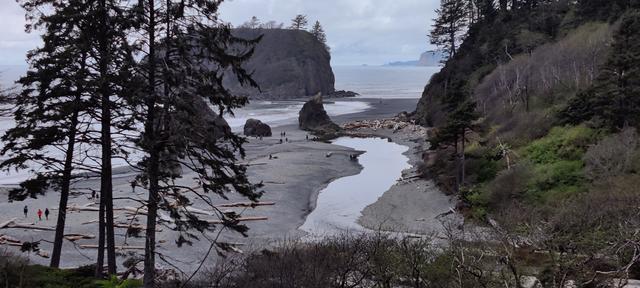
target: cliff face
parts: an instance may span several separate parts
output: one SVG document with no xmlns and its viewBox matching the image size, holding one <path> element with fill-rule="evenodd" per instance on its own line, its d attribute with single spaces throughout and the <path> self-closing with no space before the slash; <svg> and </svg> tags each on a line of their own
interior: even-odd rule
<svg viewBox="0 0 640 288">
<path fill-rule="evenodd" d="M 419 60 L 416 66 L 440 66 L 442 61 L 444 57 L 443 53 L 439 51 L 428 51 L 423 53 L 422 53 Z"/>
<path fill-rule="evenodd" d="M 242 87 L 230 77 L 225 80 L 225 86 L 238 95 L 247 96 L 251 99 L 268 99 L 273 100 L 299 98 L 319 94 L 326 95 L 334 91 L 334 75 L 330 65 L 330 54 L 319 41 L 306 31 L 281 29 L 236 29 L 233 33 L 240 38 L 251 39 L 263 35 L 262 39 L 256 47 L 254 55 L 244 66 L 249 72 L 253 71 L 253 78 L 259 85 L 260 89 Z"/>
</svg>

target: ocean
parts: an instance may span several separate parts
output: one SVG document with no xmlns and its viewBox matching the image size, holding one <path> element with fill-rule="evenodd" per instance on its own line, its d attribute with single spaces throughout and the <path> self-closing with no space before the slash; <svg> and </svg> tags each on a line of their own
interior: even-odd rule
<svg viewBox="0 0 640 288">
<path fill-rule="evenodd" d="M 371 108 L 366 101 L 357 101 L 358 98 L 379 99 L 416 99 L 421 97 L 422 91 L 432 75 L 439 71 L 440 67 L 413 67 L 391 66 L 337 66 L 333 67 L 336 81 L 335 86 L 336 90 L 344 90 L 351 91 L 361 94 L 354 99 L 343 100 L 333 99 L 327 100 L 325 108 L 330 116 L 342 115 L 361 112 Z M 237 109 L 233 115 L 224 115 L 234 131 L 240 131 L 248 118 L 256 118 L 274 127 L 296 123 L 299 111 L 303 105 L 303 101 L 253 101 L 243 109 Z M 0 87 L 10 87 L 27 69 L 23 66 L 0 66 Z"/>
<path fill-rule="evenodd" d="M 335 85 L 336 90 L 344 90 L 358 92 L 362 98 L 374 98 L 391 99 L 408 98 L 412 99 L 421 97 L 423 91 L 431 76 L 439 71 L 442 67 L 405 67 L 401 66 L 397 67 L 393 66 L 334 66 L 333 70 L 336 78 Z"/>
<path fill-rule="evenodd" d="M 328 99 L 325 108 L 330 116 L 343 115 L 365 111 L 370 108 L 367 101 L 357 101 L 358 98 L 375 99 L 416 99 L 421 97 L 424 88 L 433 74 L 439 71 L 441 67 L 402 67 L 380 66 L 333 66 L 335 77 L 335 89 L 351 91 L 361 94 L 354 99 L 343 100 L 339 99 Z M 298 112 L 303 105 L 303 101 L 252 101 L 247 107 L 237 110 L 234 117 L 225 117 L 234 131 L 240 131 L 246 120 L 250 118 L 256 118 L 274 127 L 297 123 Z"/>
</svg>

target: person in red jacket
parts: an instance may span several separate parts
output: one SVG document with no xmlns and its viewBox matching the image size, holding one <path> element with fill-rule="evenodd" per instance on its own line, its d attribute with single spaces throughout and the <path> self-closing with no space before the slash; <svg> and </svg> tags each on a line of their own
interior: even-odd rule
<svg viewBox="0 0 640 288">
<path fill-rule="evenodd" d="M 42 219 L 42 215 L 43 213 L 41 209 L 38 209 L 37 214 L 39 218 L 40 222 Z"/>
</svg>

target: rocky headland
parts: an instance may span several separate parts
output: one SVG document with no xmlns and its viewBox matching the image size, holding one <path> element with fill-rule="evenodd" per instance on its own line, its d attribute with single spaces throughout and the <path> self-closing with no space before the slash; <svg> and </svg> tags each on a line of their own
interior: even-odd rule
<svg viewBox="0 0 640 288">
<path fill-rule="evenodd" d="M 334 93 L 334 85 L 335 79 L 330 63 L 331 57 L 324 44 L 320 42 L 309 32 L 302 30 L 280 29 L 243 29 L 233 29 L 234 36 L 246 39 L 255 39 L 262 36 L 260 42 L 256 45 L 254 53 L 249 61 L 243 66 L 246 70 L 253 73 L 252 77 L 260 87 L 258 88 L 243 87 L 232 77 L 225 77 L 225 87 L 229 88 L 233 93 L 255 99 L 281 100 L 286 99 L 303 98 L 317 94 L 326 95 Z"/>
</svg>

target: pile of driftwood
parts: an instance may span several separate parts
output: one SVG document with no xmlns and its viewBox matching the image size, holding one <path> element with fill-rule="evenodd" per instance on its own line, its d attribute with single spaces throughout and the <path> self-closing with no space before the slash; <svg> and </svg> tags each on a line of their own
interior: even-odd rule
<svg viewBox="0 0 640 288">
<path fill-rule="evenodd" d="M 0 234 L 0 245 L 14 246 L 17 247 L 23 247 L 24 243 L 24 242 L 16 238 L 6 235 L 4 235 Z M 35 254 L 41 257 L 45 258 L 49 258 L 50 256 L 48 252 L 39 249 L 35 251 Z"/>
<path fill-rule="evenodd" d="M 122 221 L 113 224 L 115 228 L 121 228 L 141 230 L 146 230 L 147 226 L 137 223 L 137 217 L 141 215 L 145 217 L 148 213 L 144 207 L 122 207 L 120 208 L 114 208 L 114 211 L 121 211 L 126 215 L 127 221 Z M 7 221 L 0 222 L 0 229 L 16 228 L 19 229 L 29 229 L 45 231 L 55 231 L 55 227 L 41 226 L 31 223 L 18 223 L 16 217 Z M 245 208 L 253 208 L 261 206 L 270 206 L 275 205 L 275 202 L 237 202 L 215 205 L 217 209 Z M 91 202 L 83 205 L 74 204 L 67 206 L 67 212 L 99 212 L 99 208 L 95 202 Z M 0 234 L 0 245 L 21 247 L 26 243 L 8 235 Z M 88 234 L 70 233 L 63 236 L 68 241 L 74 242 L 81 240 L 95 239 L 96 235 Z M 239 222 L 260 221 L 268 220 L 269 217 L 255 216 L 249 217 L 239 217 L 232 220 Z M 216 212 L 203 210 L 193 207 L 186 207 L 188 212 L 209 216 L 215 216 Z M 145 250 L 144 246 L 119 245 L 115 247 L 118 250 Z M 167 215 L 159 213 L 158 217 L 160 221 L 173 223 L 173 220 Z M 99 245 L 91 244 L 79 244 L 78 247 L 82 249 L 97 249 Z M 206 220 L 209 224 L 223 224 L 225 221 L 218 219 Z M 49 258 L 49 254 L 45 251 L 39 250 L 35 253 L 42 257 Z M 96 219 L 80 223 L 84 225 L 99 222 Z M 123 215 L 114 215 L 114 219 L 118 218 Z M 162 232 L 162 229 L 157 228 L 156 232 Z M 237 246 L 242 244 L 233 244 Z"/>
<path fill-rule="evenodd" d="M 357 132 L 364 129 L 376 131 L 382 129 L 386 129 L 391 130 L 395 133 L 399 131 L 410 132 L 418 136 L 423 137 L 427 137 L 428 129 L 410 122 L 404 121 L 397 117 L 392 118 L 379 120 L 361 120 L 344 124 L 342 127 L 345 131 L 350 132 Z"/>
</svg>

